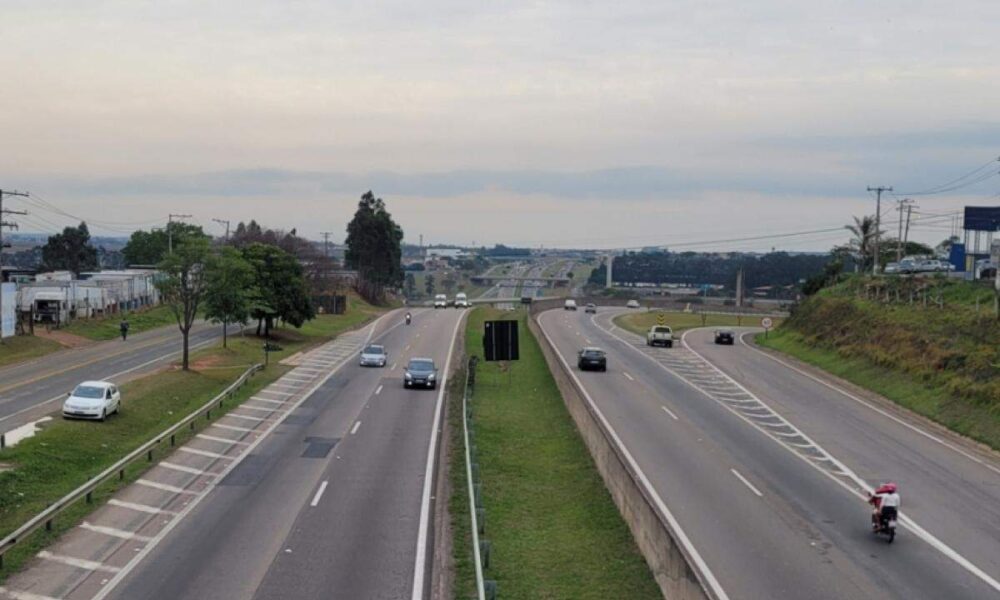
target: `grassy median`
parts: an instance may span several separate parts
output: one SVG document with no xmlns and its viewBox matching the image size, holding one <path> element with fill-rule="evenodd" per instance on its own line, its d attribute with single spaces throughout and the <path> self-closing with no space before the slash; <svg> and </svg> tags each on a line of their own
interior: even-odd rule
<svg viewBox="0 0 1000 600">
<path fill-rule="evenodd" d="M 166 306 L 158 306 L 100 317 L 86 318 L 78 318 L 60 329 L 65 332 L 98 341 L 114 339 L 120 336 L 120 324 L 123 317 L 129 321 L 129 334 L 132 335 L 167 325 L 177 325 L 173 312 Z"/>
<path fill-rule="evenodd" d="M 638 311 L 617 316 L 612 320 L 617 326 L 637 334 L 645 336 L 650 327 L 657 324 L 657 316 L 663 314 L 666 325 L 670 326 L 675 333 L 699 327 L 719 327 L 760 326 L 761 317 L 722 314 L 669 312 L 663 311 Z M 778 318 L 771 318 L 775 326 L 782 320 Z"/>
<path fill-rule="evenodd" d="M 509 374 L 496 363 L 479 362 L 474 400 L 474 424 L 486 517 L 486 538 L 492 543 L 492 556 L 487 578 L 497 580 L 499 596 L 505 599 L 570 598 L 661 598 L 660 591 L 605 486 L 569 414 L 538 345 L 528 329 L 523 310 L 512 313 L 480 307 L 471 313 L 466 332 L 467 353 L 481 355 L 484 320 L 516 318 L 520 321 L 520 357 Z M 455 553 L 459 579 L 456 583 L 457 597 L 466 598 L 467 585 L 462 584 L 470 532 L 455 529 Z M 468 496 L 456 489 L 451 501 L 454 521 L 468 520 Z M 462 459 L 452 462 L 452 470 L 465 469 Z M 464 477 L 452 479 L 457 488 L 464 482 Z"/>
<path fill-rule="evenodd" d="M 37 358 L 58 350 L 62 348 L 60 344 L 54 341 L 38 337 L 25 335 L 5 338 L 0 346 L 0 367 Z"/>
<path fill-rule="evenodd" d="M 56 500 L 75 489 L 154 436 L 200 407 L 224 389 L 251 365 L 262 361 L 262 340 L 255 337 L 230 337 L 228 348 L 214 347 L 193 353 L 191 359 L 192 370 L 186 372 L 174 367 L 121 385 L 123 401 L 122 413 L 103 422 L 52 420 L 37 434 L 0 453 L 0 503 L 0 538 L 4 537 Z M 274 337 L 283 350 L 271 354 L 269 367 L 256 375 L 225 408 L 231 409 L 291 369 L 278 363 L 283 358 L 325 341 L 376 316 L 381 310 L 356 300 L 345 315 L 321 315 L 300 329 L 282 328 L 274 331 Z M 28 559 L 110 497 L 119 489 L 136 479 L 153 464 L 138 460 L 127 469 L 125 482 L 111 481 L 97 489 L 91 506 L 81 501 L 57 518 L 52 531 L 39 530 L 26 541 L 5 555 L 0 580 L 16 570 Z M 200 419 L 196 431 L 185 430 L 177 435 L 179 444 L 208 424 Z"/>
</svg>

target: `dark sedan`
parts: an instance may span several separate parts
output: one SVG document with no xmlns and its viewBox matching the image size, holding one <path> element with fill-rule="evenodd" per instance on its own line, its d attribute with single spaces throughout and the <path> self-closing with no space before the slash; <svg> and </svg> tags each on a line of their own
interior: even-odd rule
<svg viewBox="0 0 1000 600">
<path fill-rule="evenodd" d="M 607 360 L 605 352 L 598 348 L 588 347 L 579 351 L 578 356 L 578 368 L 581 370 L 592 370 L 607 371 Z"/>
<path fill-rule="evenodd" d="M 729 345 L 733 345 L 735 341 L 735 333 L 731 330 L 724 330 L 716 330 L 714 333 L 714 340 L 715 344 Z"/>
<path fill-rule="evenodd" d="M 433 390 L 437 384 L 437 370 L 433 360 L 429 358 L 412 358 L 407 365 L 404 375 L 404 388 L 417 387 L 425 387 Z"/>
</svg>

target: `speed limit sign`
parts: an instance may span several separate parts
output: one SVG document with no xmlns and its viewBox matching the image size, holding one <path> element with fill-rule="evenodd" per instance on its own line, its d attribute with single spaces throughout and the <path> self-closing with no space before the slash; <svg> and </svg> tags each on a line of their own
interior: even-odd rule
<svg viewBox="0 0 1000 600">
<path fill-rule="evenodd" d="M 772 322 L 771 318 L 767 317 L 764 317 L 761 321 L 761 326 L 766 329 L 770 329 L 772 326 Z"/>
</svg>

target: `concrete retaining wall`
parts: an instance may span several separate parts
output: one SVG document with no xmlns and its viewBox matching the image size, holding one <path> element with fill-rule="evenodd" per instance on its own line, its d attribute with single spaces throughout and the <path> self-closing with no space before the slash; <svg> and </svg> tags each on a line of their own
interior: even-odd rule
<svg viewBox="0 0 1000 600">
<path fill-rule="evenodd" d="M 656 508 L 656 504 L 636 474 L 631 469 L 624 455 L 567 372 L 537 324 L 537 314 L 545 310 L 563 306 L 561 300 L 534 303 L 527 323 L 538 341 L 565 403 L 594 460 L 608 490 L 631 531 L 665 598 L 672 600 L 696 600 L 715 599 L 702 584 L 698 573 L 665 518 Z"/>
</svg>

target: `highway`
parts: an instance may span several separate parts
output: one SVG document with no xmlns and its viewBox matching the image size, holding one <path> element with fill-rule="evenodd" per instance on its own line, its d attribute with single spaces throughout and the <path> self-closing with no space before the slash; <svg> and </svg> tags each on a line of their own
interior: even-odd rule
<svg viewBox="0 0 1000 600">
<path fill-rule="evenodd" d="M 57 352 L 27 362 L 11 365 L 0 369 L 0 432 L 5 432 L 58 408 L 58 402 L 81 381 L 97 379 L 109 379 L 118 383 L 161 368 L 181 353 L 182 337 L 176 326 L 166 326 L 128 337 L 128 341 L 114 340 Z M 190 336 L 190 348 L 197 349 L 221 338 L 222 326 L 200 323 L 193 327 Z"/>
<path fill-rule="evenodd" d="M 345 365 L 296 407 L 205 495 L 204 499 L 132 568 L 121 573 L 109 598 L 144 599 L 420 598 L 430 585 L 433 527 L 431 451 L 442 406 L 442 390 L 404 390 L 402 383 L 404 365 L 411 356 L 432 356 L 443 375 L 463 311 L 416 309 L 411 326 L 403 326 L 393 316 L 382 320 L 372 338 L 386 346 L 390 364 L 384 368 L 360 368 L 352 354 Z"/>
<path fill-rule="evenodd" d="M 743 345 L 714 347 L 707 331 L 689 331 L 682 347 L 648 349 L 640 337 L 613 327 L 610 319 L 622 309 L 601 309 L 597 315 L 557 310 L 540 315 L 541 327 L 638 464 L 653 490 L 663 501 L 708 569 L 709 583 L 720 598 L 1000 598 L 1000 466 L 995 457 L 950 439 L 932 438 L 920 425 L 890 413 L 888 417 Z M 869 532 L 869 510 L 859 490 L 890 478 L 901 484 L 903 528 L 892 546 Z M 585 345 L 597 345 L 608 351 L 609 372 L 579 372 L 575 366 L 576 351 Z"/>
</svg>

